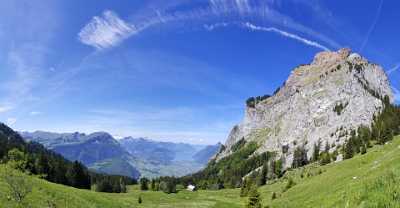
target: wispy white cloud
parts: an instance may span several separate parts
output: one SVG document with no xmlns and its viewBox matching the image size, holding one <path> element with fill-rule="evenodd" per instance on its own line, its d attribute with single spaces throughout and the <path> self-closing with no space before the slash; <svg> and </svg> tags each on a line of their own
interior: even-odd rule
<svg viewBox="0 0 400 208">
<path fill-rule="evenodd" d="M 41 115 L 43 113 L 38 111 L 37 111 L 34 111 L 30 112 L 30 115 L 33 116 Z"/>
<path fill-rule="evenodd" d="M 224 27 L 229 27 L 227 26 L 231 25 L 231 23 L 223 22 L 219 23 L 211 24 L 205 24 L 204 27 L 206 30 L 211 31 L 212 31 L 219 28 Z"/>
<path fill-rule="evenodd" d="M 53 1 L 45 0 L 40 4 L 30 2 L 25 0 L 16 2 L 10 1 L 3 1 L 0 7 L 0 12 L 4 18 L 2 18 L 1 25 L 3 36 L 0 37 L 1 46 L 0 47 L 3 57 L 0 61 L 2 66 L 1 74 L 7 78 L 0 83 L 1 98 L 0 99 L 1 112 L 7 110 L 7 116 L 3 118 L 6 122 L 8 117 L 10 117 L 9 121 L 19 120 L 18 125 L 24 117 L 29 114 L 30 110 L 26 110 L 34 103 L 40 99 L 41 86 L 46 85 L 47 82 L 43 81 L 45 69 L 48 69 L 48 63 L 52 61 L 53 56 L 54 40 L 57 36 L 55 31 L 61 28 L 60 24 L 62 17 L 61 13 L 58 9 L 59 4 Z M 19 15 L 22 7 L 24 15 Z"/>
<path fill-rule="evenodd" d="M 101 17 L 95 17 L 83 28 L 79 34 L 79 38 L 81 42 L 99 49 L 109 48 L 114 46 L 130 36 L 138 34 L 148 28 L 161 24 L 165 24 L 178 21 L 200 20 L 207 21 L 226 20 L 226 22 L 239 21 L 247 21 L 256 19 L 287 28 L 313 37 L 321 40 L 336 48 L 341 47 L 338 43 L 322 34 L 297 22 L 291 18 L 275 10 L 272 5 L 276 4 L 274 0 L 262 1 L 236 0 L 211 0 L 204 5 L 193 9 L 183 10 L 178 6 L 175 8 L 168 7 L 167 11 L 163 10 L 153 9 L 138 18 L 129 18 L 129 21 L 124 21 L 117 16 L 114 12 L 109 11 L 105 11 Z M 291 38 L 301 40 L 297 34 Z M 309 44 L 319 45 L 310 42 Z"/>
<path fill-rule="evenodd" d="M 0 113 L 8 112 L 9 111 L 13 109 L 13 107 L 9 106 L 0 106 Z"/>
<path fill-rule="evenodd" d="M 103 49 L 118 45 L 121 41 L 134 34 L 136 30 L 134 26 L 127 23 L 123 20 L 118 17 L 114 12 L 110 11 L 104 11 L 101 17 L 97 16 L 93 17 L 91 21 L 80 31 L 79 35 L 79 40 L 83 43 L 94 47 L 98 49 Z"/>
</svg>

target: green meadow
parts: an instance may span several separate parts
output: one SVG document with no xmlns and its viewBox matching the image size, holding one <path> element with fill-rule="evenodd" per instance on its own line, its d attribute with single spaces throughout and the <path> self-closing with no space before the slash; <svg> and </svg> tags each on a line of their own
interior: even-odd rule
<svg viewBox="0 0 400 208">
<path fill-rule="evenodd" d="M 287 172 L 284 177 L 259 188 L 261 195 L 263 206 L 270 207 L 374 207 L 400 207 L 400 136 L 387 144 L 373 147 L 364 155 L 357 155 L 351 159 L 322 166 L 315 164 Z M 19 205 L 8 197 L 9 195 L 7 186 L 3 179 L 0 179 L 0 207 L 30 207 L 34 208 L 53 207 L 113 208 L 152 207 L 174 208 L 187 207 L 201 208 L 206 207 L 225 208 L 245 207 L 247 198 L 240 198 L 240 189 L 227 189 L 216 191 L 203 190 L 191 192 L 182 189 L 176 194 L 166 194 L 162 192 L 140 191 L 137 186 L 129 186 L 128 193 L 120 194 L 99 193 L 87 190 L 81 190 L 61 185 L 51 183 L 33 176 L 25 175 L 27 181 L 32 187 L 32 191 L 24 200 L 23 204 Z M 293 180 L 295 185 L 287 188 L 289 177 Z M 0 166 L 0 174 L 6 174 L 4 166 Z M 140 195 L 142 201 L 141 205 L 137 202 Z"/>
</svg>

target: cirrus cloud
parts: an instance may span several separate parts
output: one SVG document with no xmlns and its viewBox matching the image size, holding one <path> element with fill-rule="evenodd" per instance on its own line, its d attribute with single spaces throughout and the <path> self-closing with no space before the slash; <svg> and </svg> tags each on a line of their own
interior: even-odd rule
<svg viewBox="0 0 400 208">
<path fill-rule="evenodd" d="M 320 33 L 299 23 L 293 19 L 273 8 L 275 1 L 239 0 L 232 1 L 224 0 L 210 0 L 195 8 L 183 9 L 178 6 L 164 10 L 154 9 L 137 18 L 130 17 L 128 21 L 121 20 L 115 12 L 107 10 L 100 16 L 96 16 L 82 29 L 78 35 L 78 39 L 84 44 L 88 45 L 100 50 L 116 46 L 124 40 L 133 35 L 135 35 L 149 28 L 157 25 L 170 23 L 178 21 L 205 21 L 209 22 L 222 21 L 230 22 L 239 21 L 245 22 L 257 19 L 263 22 L 289 29 L 294 32 L 298 32 L 320 40 L 335 48 L 341 47 L 340 44 Z M 271 31 L 316 47 L 325 50 L 329 48 L 314 41 L 309 41 L 296 34 L 290 33 L 276 28 Z M 261 28 L 253 28 L 255 31 Z"/>
<path fill-rule="evenodd" d="M 135 27 L 126 22 L 118 17 L 118 15 L 111 11 L 107 11 L 103 12 L 102 16 L 97 16 L 93 17 L 91 21 L 82 29 L 78 35 L 81 42 L 87 45 L 92 46 L 98 49 L 103 49 L 118 45 L 122 41 L 131 35 L 136 31 Z"/>
</svg>

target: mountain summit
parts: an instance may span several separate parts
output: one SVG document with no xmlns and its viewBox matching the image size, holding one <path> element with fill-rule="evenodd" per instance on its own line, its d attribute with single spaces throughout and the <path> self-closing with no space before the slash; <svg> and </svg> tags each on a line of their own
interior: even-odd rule
<svg viewBox="0 0 400 208">
<path fill-rule="evenodd" d="M 341 49 L 336 52 L 322 52 L 317 54 L 311 64 L 300 66 L 294 69 L 285 83 L 271 96 L 263 96 L 248 99 L 244 118 L 241 123 L 233 127 L 223 150 L 215 158 L 219 160 L 231 154 L 236 144 L 243 139 L 247 142 L 252 141 L 256 142 L 259 146 L 256 153 L 268 152 L 276 152 L 283 159 L 285 168 L 292 164 L 294 152 L 297 147 L 302 147 L 306 150 L 308 158 L 311 158 L 314 144 L 321 143 L 320 148 L 324 148 L 325 143 L 332 147 L 331 152 L 340 146 L 350 137 L 350 132 L 361 126 L 370 126 L 374 118 L 383 108 L 383 99 L 387 98 L 392 103 L 394 99 L 388 79 L 382 67 L 372 63 L 349 49 Z"/>
</svg>

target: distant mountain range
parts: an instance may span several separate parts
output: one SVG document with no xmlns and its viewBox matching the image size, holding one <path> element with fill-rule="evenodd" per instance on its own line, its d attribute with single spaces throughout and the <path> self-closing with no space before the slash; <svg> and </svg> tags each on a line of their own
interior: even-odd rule
<svg viewBox="0 0 400 208">
<path fill-rule="evenodd" d="M 183 143 L 161 142 L 148 139 L 127 137 L 118 141 L 109 134 L 105 132 L 99 132 L 91 134 L 75 133 L 56 133 L 39 131 L 33 132 L 19 132 L 26 141 L 34 141 L 42 144 L 47 148 L 55 151 L 71 161 L 78 160 L 93 170 L 109 174 L 115 174 L 128 176 L 136 178 L 142 176 L 149 177 L 166 176 L 181 176 L 195 172 L 203 168 L 211 157 L 215 155 L 222 144 L 211 145 L 207 146 L 203 145 L 195 145 Z"/>
</svg>

